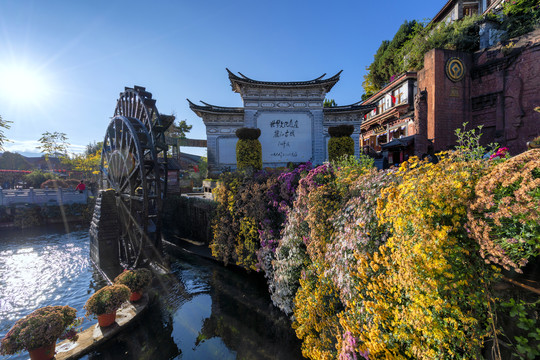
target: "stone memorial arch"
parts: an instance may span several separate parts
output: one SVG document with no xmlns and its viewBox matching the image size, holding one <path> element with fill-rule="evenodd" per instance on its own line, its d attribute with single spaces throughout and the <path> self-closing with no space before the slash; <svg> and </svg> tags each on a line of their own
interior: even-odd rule
<svg viewBox="0 0 540 360">
<path fill-rule="evenodd" d="M 355 130 L 352 136 L 355 142 L 355 154 L 358 155 L 360 151 L 359 142 L 360 124 L 365 114 L 374 107 L 362 105 L 358 102 L 347 106 L 323 107 L 326 95 L 339 80 L 341 71 L 333 76 L 325 79 L 325 74 L 313 80 L 292 82 L 274 82 L 253 80 L 240 73 L 236 75 L 227 69 L 232 89 L 242 97 L 244 107 L 229 107 L 217 106 L 201 101 L 201 105 L 188 101 L 191 109 L 202 119 L 206 127 L 208 146 L 208 163 L 210 173 L 218 173 L 224 169 L 236 167 L 236 130 L 242 127 L 259 128 L 261 132 L 260 140 L 262 147 L 263 167 L 273 167 L 286 166 L 288 162 L 297 163 L 310 161 L 315 164 L 322 164 L 327 158 L 328 127 L 339 125 L 353 125 Z"/>
</svg>

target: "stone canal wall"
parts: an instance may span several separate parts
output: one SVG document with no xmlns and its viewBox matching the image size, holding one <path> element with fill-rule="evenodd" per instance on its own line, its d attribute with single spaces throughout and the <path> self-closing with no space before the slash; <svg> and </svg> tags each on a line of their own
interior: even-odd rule
<svg viewBox="0 0 540 360">
<path fill-rule="evenodd" d="M 54 224 L 79 222 L 87 225 L 90 221 L 95 202 L 93 198 L 89 198 L 87 203 L 80 203 L 60 205 L 54 204 L 43 204 L 39 205 L 33 204 L 20 204 L 18 205 L 12 204 L 8 206 L 0 206 L 0 228 L 27 228 Z"/>
</svg>

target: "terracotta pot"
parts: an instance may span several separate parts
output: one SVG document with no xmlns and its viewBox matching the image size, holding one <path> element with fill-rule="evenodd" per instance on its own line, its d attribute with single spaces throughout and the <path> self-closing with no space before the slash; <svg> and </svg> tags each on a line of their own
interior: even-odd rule
<svg viewBox="0 0 540 360">
<path fill-rule="evenodd" d="M 102 327 L 106 327 L 112 325 L 114 322 L 115 324 L 116 315 L 116 311 L 112 312 L 114 313 L 104 314 L 102 314 L 97 316 L 99 326 Z"/>
<path fill-rule="evenodd" d="M 56 344 L 54 341 L 54 343 L 34 349 L 30 350 L 28 350 L 30 357 L 31 360 L 49 360 L 53 359 L 55 355 L 55 350 Z"/>
<path fill-rule="evenodd" d="M 138 291 L 134 291 L 136 292 L 132 292 L 130 297 L 129 301 L 135 302 L 141 299 L 142 295 L 142 292 Z"/>
</svg>

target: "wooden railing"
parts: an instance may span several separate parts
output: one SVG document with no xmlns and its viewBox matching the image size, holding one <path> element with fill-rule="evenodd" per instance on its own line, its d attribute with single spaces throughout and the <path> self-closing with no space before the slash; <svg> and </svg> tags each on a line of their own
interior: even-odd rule
<svg viewBox="0 0 540 360">
<path fill-rule="evenodd" d="M 77 191 L 69 189 L 35 189 L 32 188 L 28 189 L 0 189 L 0 206 L 7 206 L 21 204 L 38 204 L 42 205 L 44 204 L 55 205 L 81 203 L 86 203 L 88 198 L 88 193 L 86 190 L 81 193 Z"/>
</svg>

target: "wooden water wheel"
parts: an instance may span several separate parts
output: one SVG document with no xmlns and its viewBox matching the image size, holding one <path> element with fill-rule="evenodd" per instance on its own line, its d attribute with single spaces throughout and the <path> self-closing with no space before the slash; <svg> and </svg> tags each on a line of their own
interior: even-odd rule
<svg viewBox="0 0 540 360">
<path fill-rule="evenodd" d="M 164 132 L 173 121 L 174 117 L 159 114 L 151 94 L 142 87 L 127 88 L 120 94 L 113 117 L 107 129 L 103 144 L 101 162 L 101 189 L 111 188 L 115 190 L 117 212 L 119 216 L 119 257 L 121 265 L 125 268 L 135 268 L 149 261 L 157 260 L 161 252 L 161 214 L 163 197 L 166 192 L 167 166 L 166 158 L 167 146 L 164 140 Z"/>
</svg>

